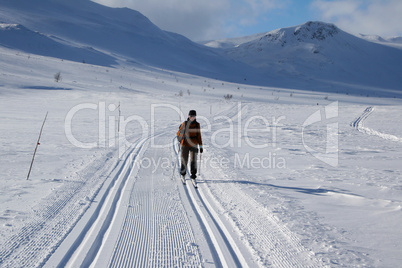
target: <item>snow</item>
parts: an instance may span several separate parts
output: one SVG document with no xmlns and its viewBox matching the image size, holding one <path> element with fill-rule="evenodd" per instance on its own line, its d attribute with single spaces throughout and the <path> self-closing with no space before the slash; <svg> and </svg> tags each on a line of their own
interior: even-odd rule
<svg viewBox="0 0 402 268">
<path fill-rule="evenodd" d="M 0 17 L 8 23 L 13 24 L 17 23 L 22 25 L 31 32 L 36 32 L 37 38 L 44 42 L 46 38 L 55 41 L 59 47 L 58 57 L 76 61 L 112 67 L 114 58 L 122 56 L 125 60 L 171 70 L 227 80 L 231 79 L 241 82 L 245 79 L 259 81 L 253 68 L 245 68 L 243 64 L 224 59 L 211 49 L 192 42 L 186 38 L 177 34 L 163 31 L 153 24 L 139 12 L 125 8 L 111 8 L 100 5 L 88 0 L 80 1 L 73 3 L 55 0 L 41 0 L 40 4 L 25 0 L 17 2 L 3 0 L 0 12 Z M 49 56 L 49 50 L 47 46 L 55 46 L 48 40 L 46 46 L 38 45 L 41 51 L 24 49 L 25 52 Z M 26 40 L 21 40 L 14 46 L 18 49 L 25 44 L 30 44 L 31 36 L 26 35 Z M 6 35 L 0 40 L 7 40 Z M 61 48 L 67 50 L 60 52 Z M 5 35 L 4 30 L 0 34 Z"/>
<path fill-rule="evenodd" d="M 22 11 L 12 19 L 1 11 L 0 42 L 0 180 L 0 267 L 141 267 L 218 267 L 396 267 L 400 265 L 402 206 L 401 166 L 402 146 L 400 88 L 376 85 L 376 95 L 363 84 L 356 83 L 354 93 L 346 94 L 352 88 L 341 73 L 332 91 L 317 86 L 302 77 L 287 74 L 273 78 L 271 86 L 263 85 L 261 76 L 255 73 L 256 85 L 237 75 L 252 70 L 240 63 L 231 69 L 217 51 L 201 48 L 180 36 L 159 30 L 139 13 L 125 9 L 111 9 L 85 1 L 71 1 L 69 8 L 90 6 L 104 15 L 121 14 L 114 24 L 118 33 L 129 28 L 123 21 L 138 20 L 144 35 L 150 31 L 161 39 L 166 51 L 174 52 L 176 47 L 165 42 L 172 37 L 190 51 L 179 61 L 159 57 L 164 53 L 137 57 L 127 49 L 118 54 L 120 44 L 113 47 L 111 42 L 97 45 L 98 38 L 74 39 L 72 33 L 52 25 L 46 28 L 46 19 L 58 17 L 48 12 L 41 20 L 29 19 L 28 10 L 38 13 L 45 6 L 48 11 L 62 10 L 63 1 L 43 1 L 44 5 L 29 8 L 14 1 L 2 1 L 9 11 Z M 190 109 L 197 109 L 205 150 L 199 161 L 198 190 L 190 183 L 183 185 L 179 177 L 178 147 L 174 138 L 178 127 Z M 320 40 L 298 46 L 292 44 L 291 51 L 306 51 L 320 44 L 323 51 L 337 45 L 330 42 L 322 44 Z M 26 179 L 32 156 L 43 120 L 49 111 L 30 178 Z M 368 48 L 394 54 L 399 50 L 368 45 L 357 40 L 353 52 Z M 66 12 L 73 26 L 94 21 L 85 16 L 74 17 Z M 221 73 L 218 80 L 207 74 L 210 66 L 222 62 L 214 68 Z M 95 56 L 84 63 L 74 55 Z M 57 83 L 53 77 L 59 71 L 63 79 Z M 388 68 L 397 72 L 401 66 L 395 63 Z M 231 93 L 234 97 L 228 101 L 222 97 Z M 315 64 L 307 55 L 304 63 Z M 309 69 L 312 76 L 317 74 L 314 69 Z"/>
<path fill-rule="evenodd" d="M 288 81 L 287 87 L 296 87 L 289 82 L 296 78 L 300 83 L 305 82 L 304 89 L 353 94 L 361 94 L 376 95 L 379 90 L 385 95 L 384 87 L 389 91 L 387 97 L 399 96 L 402 84 L 400 79 L 402 55 L 401 47 L 396 45 L 392 46 L 374 43 L 347 33 L 336 27 L 335 25 L 321 22 L 308 22 L 297 26 L 279 29 L 261 35 L 225 40 L 220 43 L 220 47 L 224 47 L 223 52 L 229 58 L 238 60 L 260 69 L 267 75 L 275 74 L 275 77 L 281 77 L 279 85 L 272 81 L 272 85 L 283 86 L 284 81 Z M 233 42 L 237 46 L 230 46 Z M 335 86 L 340 82 L 340 87 Z M 244 44 L 241 40 L 247 40 Z"/>
<path fill-rule="evenodd" d="M 209 47 L 218 48 L 223 48 L 221 49 L 228 48 L 232 48 L 251 41 L 258 39 L 264 36 L 266 34 L 264 33 L 262 34 L 257 34 L 249 36 L 234 38 L 225 39 L 217 40 L 213 40 L 202 42 L 201 43 Z"/>
</svg>

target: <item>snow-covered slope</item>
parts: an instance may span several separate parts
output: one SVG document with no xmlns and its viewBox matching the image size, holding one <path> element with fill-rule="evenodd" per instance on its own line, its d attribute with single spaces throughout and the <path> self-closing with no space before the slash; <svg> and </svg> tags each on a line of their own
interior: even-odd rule
<svg viewBox="0 0 402 268">
<path fill-rule="evenodd" d="M 402 37 L 390 37 L 384 38 L 380 36 L 376 35 L 368 35 L 360 34 L 359 36 L 364 39 L 369 41 L 386 45 L 393 47 L 402 48 Z"/>
<path fill-rule="evenodd" d="M 400 100 L 383 98 L 350 96 L 281 88 L 259 87 L 228 83 L 203 77 L 121 63 L 114 68 L 79 63 L 23 53 L 0 47 L 0 267 L 122 267 L 130 263 L 132 267 L 219 267 L 248 267 L 398 267 L 400 260 L 402 189 L 400 184 L 402 155 L 401 130 L 402 125 Z M 190 109 L 196 109 L 203 127 L 203 140 L 205 145 L 197 192 L 189 182 L 185 187 L 178 177 L 177 148 L 173 139 L 183 116 Z M 320 160 L 321 152 L 326 152 L 328 132 L 335 124 L 339 129 L 339 166 L 333 167 Z M 49 111 L 29 181 L 26 177 L 43 118 Z M 62 71 L 63 81 L 55 82 L 52 77 L 55 71 Z M 231 101 L 224 100 L 223 94 L 234 93 Z M 370 115 L 363 111 L 372 106 Z M 330 108 L 338 106 L 336 113 Z M 179 90 L 186 92 L 179 97 Z"/>
<path fill-rule="evenodd" d="M 284 75 L 290 78 L 295 77 L 308 80 L 313 88 L 318 84 L 320 88 L 324 89 L 329 85 L 328 91 L 340 85 L 349 89 L 356 88 L 350 92 L 364 92 L 368 94 L 375 94 L 386 89 L 397 90 L 402 90 L 402 79 L 400 75 L 402 71 L 402 50 L 367 41 L 347 33 L 332 24 L 320 22 L 308 22 L 302 25 L 272 31 L 245 43 L 238 44 L 239 39 L 235 39 L 236 46 L 223 50 L 230 57 L 261 69 L 270 74 Z M 220 43 L 219 47 L 226 47 L 230 44 L 230 40 L 225 40 Z M 369 92 L 370 88 L 374 92 Z"/>
<path fill-rule="evenodd" d="M 59 58 L 73 61 L 89 63 L 91 64 L 108 66 L 116 63 L 113 57 L 89 47 L 78 47 L 66 44 L 54 37 L 47 36 L 38 32 L 34 32 L 19 24 L 0 24 L 0 45 L 10 48 L 34 54 Z"/>
<path fill-rule="evenodd" d="M 395 43 L 402 44 L 402 37 L 399 36 L 395 37 L 387 38 L 388 41 Z"/>
<path fill-rule="evenodd" d="M 239 79 L 248 68 L 229 61 L 183 37 L 161 31 L 140 14 L 126 9 L 111 9 L 80 0 L 54 1 L 1 0 L 0 56 L 0 267 L 331 267 L 399 267 L 401 262 L 402 220 L 402 168 L 402 124 L 400 99 L 355 96 L 286 88 L 289 84 L 320 87 L 316 78 L 304 79 L 305 74 L 291 76 L 288 69 L 274 74 L 277 87 L 252 86 L 172 71 L 178 69 L 188 72 Z M 200 158 L 197 191 L 190 182 L 183 186 L 179 176 L 180 159 L 175 134 L 190 109 L 197 109 L 205 151 Z M 338 43 L 324 39 L 309 45 L 322 44 L 318 57 Z M 41 127 L 44 126 L 29 181 L 27 176 Z M 299 44 L 300 55 L 310 55 L 307 42 L 292 41 L 294 50 Z M 288 46 L 277 43 L 275 48 L 282 54 Z M 62 80 L 55 81 L 54 73 L 61 73 Z M 299 32 L 300 36 L 307 40 L 309 32 Z M 349 85 L 331 85 L 343 89 Z"/>
<path fill-rule="evenodd" d="M 200 43 L 202 44 L 209 47 L 216 48 L 223 48 L 221 49 L 237 47 L 242 44 L 256 40 L 261 38 L 266 34 L 264 33 L 259 33 L 261 34 L 257 34 L 248 36 L 234 38 L 230 38 L 217 40 L 213 40 L 202 42 Z"/>
<path fill-rule="evenodd" d="M 28 0 L 19 0 L 15 1 L 1 0 L 0 22 L 11 24 L 19 24 L 19 26 L 3 28 L 0 34 L 0 44 L 30 53 L 45 55 L 95 64 L 112 65 L 113 61 L 110 56 L 100 55 L 99 50 L 115 57 L 120 57 L 144 64 L 162 68 L 229 80 L 243 81 L 248 76 L 250 82 L 255 72 L 251 67 L 225 59 L 207 47 L 197 44 L 182 36 L 161 30 L 144 16 L 138 12 L 127 8 L 110 8 L 87 0 L 77 1 L 43 0 L 32 1 Z M 93 59 L 95 54 L 100 56 L 97 60 Z M 18 38 L 10 39 L 10 35 Z"/>
</svg>

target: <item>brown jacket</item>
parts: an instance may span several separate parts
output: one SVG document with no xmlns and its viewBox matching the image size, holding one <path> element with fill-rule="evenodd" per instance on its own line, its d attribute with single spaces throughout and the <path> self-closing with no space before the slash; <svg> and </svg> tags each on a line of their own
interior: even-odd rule
<svg viewBox="0 0 402 268">
<path fill-rule="evenodd" d="M 192 123 L 189 119 L 181 124 L 179 130 L 177 133 L 178 140 L 180 137 L 184 137 L 183 138 L 180 143 L 184 146 L 189 147 L 193 147 L 202 146 L 202 139 L 201 134 L 200 125 L 195 119 Z"/>
</svg>

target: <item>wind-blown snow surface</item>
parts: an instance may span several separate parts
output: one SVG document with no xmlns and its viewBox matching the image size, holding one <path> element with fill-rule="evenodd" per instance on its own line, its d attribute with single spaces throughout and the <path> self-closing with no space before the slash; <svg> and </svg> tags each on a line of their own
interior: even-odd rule
<svg viewBox="0 0 402 268">
<path fill-rule="evenodd" d="M 400 264 L 402 205 L 401 170 L 401 124 L 399 100 L 369 97 L 354 97 L 341 94 L 325 94 L 281 88 L 264 88 L 248 86 L 122 63 L 114 68 L 103 67 L 32 55 L 1 48 L 0 127 L 1 160 L 0 261 L 2 267 L 55 266 L 61 263 L 118 266 L 217 266 L 225 264 L 249 266 L 298 267 L 346 266 L 395 267 Z M 189 185 L 183 186 L 178 178 L 176 156 L 177 150 L 172 143 L 180 121 L 178 110 L 185 115 L 189 109 L 196 109 L 202 126 L 205 146 L 200 173 L 198 193 Z M 328 165 L 308 152 L 307 147 L 325 153 L 328 123 L 339 126 L 339 160 L 336 166 Z M 34 147 L 44 115 L 48 110 L 48 116 L 30 179 L 26 178 Z M 334 104 L 338 107 L 336 116 L 325 121 L 311 121 L 312 116 Z M 400 138 L 395 140 L 364 131 L 362 127 Z M 122 112 L 120 136 L 117 132 L 118 103 Z M 56 84 L 52 75 L 60 70 L 63 80 Z M 222 96 L 228 93 L 234 94 L 231 101 L 224 101 Z M 376 107 L 367 117 L 364 113 L 367 107 Z"/>
</svg>

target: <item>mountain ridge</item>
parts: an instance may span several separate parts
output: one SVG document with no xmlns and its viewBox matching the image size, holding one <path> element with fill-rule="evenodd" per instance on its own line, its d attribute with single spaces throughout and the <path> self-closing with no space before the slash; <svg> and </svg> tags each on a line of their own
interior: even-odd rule
<svg viewBox="0 0 402 268">
<path fill-rule="evenodd" d="M 307 21 L 307 22 L 299 25 L 281 28 L 280 28 L 266 32 L 258 33 L 246 36 L 244 36 L 214 40 L 202 41 L 198 43 L 214 48 L 232 48 L 261 38 L 267 35 L 273 35 L 279 31 L 288 29 L 301 28 L 305 25 L 317 24 L 321 24 L 325 27 L 326 26 L 331 27 L 335 27 L 336 31 L 341 30 L 335 24 L 319 21 Z M 368 41 L 375 41 L 397 43 L 402 43 L 402 37 L 397 36 L 389 37 L 385 38 L 377 35 L 359 34 L 357 37 L 364 39 Z"/>
<path fill-rule="evenodd" d="M 389 90 L 402 90 L 402 80 L 399 75 L 402 71 L 402 50 L 368 41 L 343 31 L 333 24 L 321 22 L 315 22 L 311 21 L 300 25 L 279 29 L 259 35 L 255 35 L 255 39 L 233 46 L 227 45 L 230 40 L 226 40 L 221 43 L 216 42 L 212 45 L 219 50 L 229 58 L 243 62 L 259 69 L 266 73 L 291 77 L 301 77 L 311 81 L 316 81 L 311 85 L 318 84 L 323 89 L 331 90 L 335 85 L 343 82 L 344 86 L 376 89 L 385 88 Z"/>
</svg>

